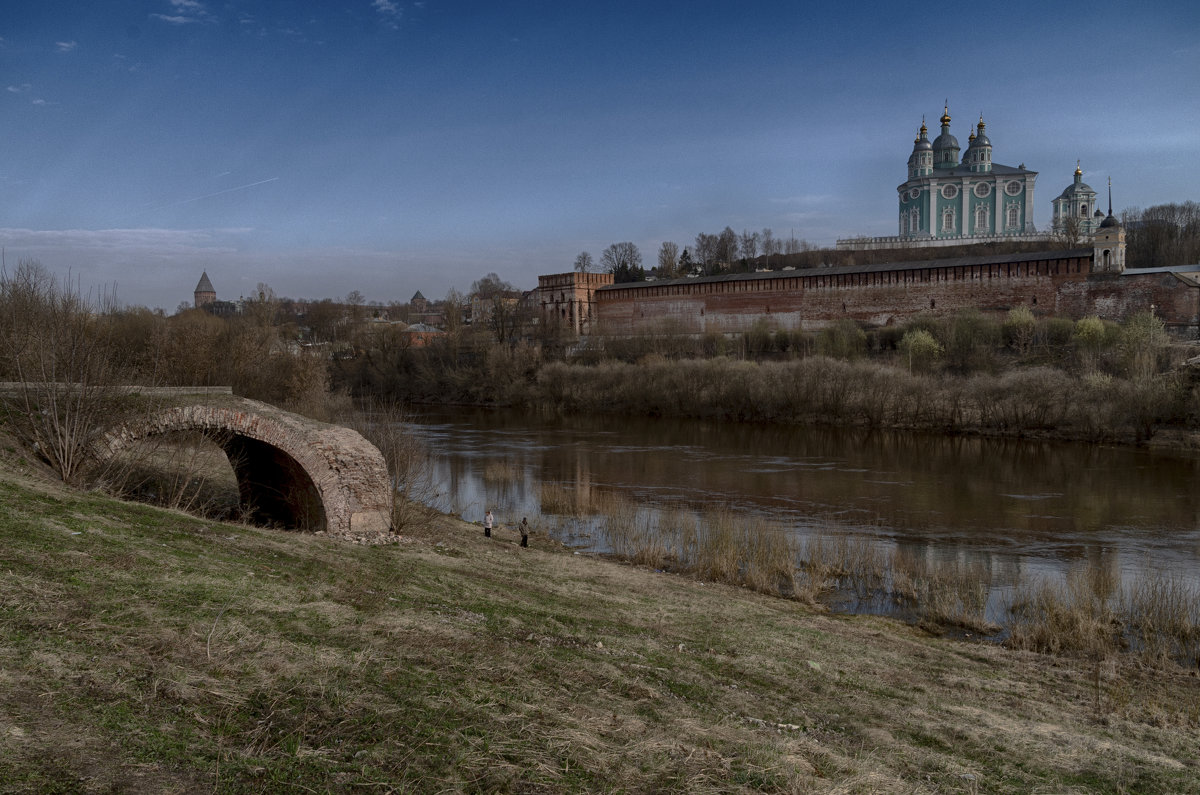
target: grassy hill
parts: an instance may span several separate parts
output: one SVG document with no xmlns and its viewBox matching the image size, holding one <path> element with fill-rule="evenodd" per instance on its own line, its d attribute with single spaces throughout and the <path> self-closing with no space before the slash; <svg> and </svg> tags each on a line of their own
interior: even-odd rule
<svg viewBox="0 0 1200 795">
<path fill-rule="evenodd" d="M 448 517 L 424 535 L 370 548 L 322 537 L 211 522 L 101 496 L 68 492 L 10 467 L 0 473 L 0 792 L 651 791 L 706 792 L 1200 792 L 1200 681 L 1195 670 L 1143 671 L 1124 663 L 1061 659 L 936 637 L 889 620 L 828 615 L 796 603 L 578 555 L 536 535 L 524 550 L 509 527 L 484 540 L 479 529 Z"/>
</svg>

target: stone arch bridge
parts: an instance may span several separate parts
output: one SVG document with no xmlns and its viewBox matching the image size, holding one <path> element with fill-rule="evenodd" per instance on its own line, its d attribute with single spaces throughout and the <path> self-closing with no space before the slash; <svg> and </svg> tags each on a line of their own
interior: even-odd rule
<svg viewBox="0 0 1200 795">
<path fill-rule="evenodd" d="M 153 389 L 129 388 L 130 392 L 150 397 L 155 406 L 103 432 L 93 448 L 100 459 L 111 459 L 148 437 L 179 432 L 198 432 L 217 444 L 227 455 L 236 477 L 242 504 L 251 508 L 256 518 L 291 528 L 326 532 L 346 536 L 369 536 L 391 531 L 392 489 L 387 465 L 379 450 L 354 430 L 312 420 L 257 401 L 233 396 L 228 388 L 181 388 Z"/>
</svg>

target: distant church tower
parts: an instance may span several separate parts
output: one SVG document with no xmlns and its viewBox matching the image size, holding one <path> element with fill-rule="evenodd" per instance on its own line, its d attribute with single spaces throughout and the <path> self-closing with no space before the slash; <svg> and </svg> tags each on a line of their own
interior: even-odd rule
<svg viewBox="0 0 1200 795">
<path fill-rule="evenodd" d="M 204 271 L 194 291 L 194 305 L 196 309 L 216 302 L 216 294 L 213 286 L 205 270 Z"/>
<path fill-rule="evenodd" d="M 1062 191 L 1059 197 L 1053 200 L 1053 228 L 1055 233 L 1073 232 L 1079 235 L 1091 235 L 1100 225 L 1105 216 L 1098 208 L 1096 200 L 1097 194 L 1091 187 L 1082 181 L 1082 171 L 1078 164 L 1074 174 L 1074 182 Z"/>
<path fill-rule="evenodd" d="M 1093 239 L 1094 253 L 1093 272 L 1119 274 L 1125 270 L 1126 233 L 1124 228 L 1112 214 L 1111 189 L 1111 178 L 1109 178 L 1109 187 L 1108 214 L 1100 224 Z"/>
</svg>

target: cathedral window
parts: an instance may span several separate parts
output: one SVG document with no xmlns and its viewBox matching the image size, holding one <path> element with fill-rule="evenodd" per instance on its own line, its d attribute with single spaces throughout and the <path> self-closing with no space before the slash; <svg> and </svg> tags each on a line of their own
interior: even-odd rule
<svg viewBox="0 0 1200 795">
<path fill-rule="evenodd" d="M 942 217 L 942 232 L 951 232 L 955 231 L 955 212 L 953 208 L 948 207 L 943 210 Z"/>
<path fill-rule="evenodd" d="M 1013 230 L 1017 228 L 1019 223 L 1019 205 L 1015 202 L 1009 204 L 1006 210 L 1006 229 Z"/>
<path fill-rule="evenodd" d="M 1080 217 L 1087 217 L 1088 211 L 1086 203 L 1080 205 Z"/>
<path fill-rule="evenodd" d="M 975 217 L 975 229 L 976 233 L 986 233 L 988 230 L 988 210 L 986 205 L 981 204 L 976 206 Z"/>
<path fill-rule="evenodd" d="M 942 190 L 942 196 L 947 199 L 953 199 L 957 196 L 958 192 L 957 186 L 950 184 L 952 185 L 946 185 Z"/>
<path fill-rule="evenodd" d="M 977 197 L 984 198 L 990 194 L 990 185 L 987 183 L 977 183 L 974 188 L 974 192 Z"/>
</svg>

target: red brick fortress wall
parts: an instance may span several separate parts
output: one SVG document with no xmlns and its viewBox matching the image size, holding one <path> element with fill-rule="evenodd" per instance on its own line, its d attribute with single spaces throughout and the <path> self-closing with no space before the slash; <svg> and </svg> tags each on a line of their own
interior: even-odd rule
<svg viewBox="0 0 1200 795">
<path fill-rule="evenodd" d="M 624 334 L 663 329 L 697 332 L 743 332 L 764 319 L 777 328 L 816 329 L 846 318 L 866 326 L 883 326 L 921 314 L 943 315 L 971 309 L 1000 313 L 1023 304 L 1039 314 L 1081 317 L 1092 313 L 1116 321 L 1151 305 L 1173 325 L 1195 328 L 1200 314 L 1196 286 L 1168 272 L 1153 275 L 1092 275 L 1092 249 L 1075 250 L 765 273 L 756 273 L 615 285 L 595 290 L 597 328 L 603 333 Z"/>
</svg>

